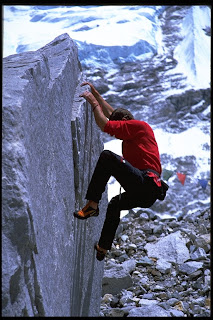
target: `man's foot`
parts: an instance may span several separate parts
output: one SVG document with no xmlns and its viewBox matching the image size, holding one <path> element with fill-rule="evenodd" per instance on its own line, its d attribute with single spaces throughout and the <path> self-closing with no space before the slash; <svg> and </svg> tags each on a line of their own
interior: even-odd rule
<svg viewBox="0 0 213 320">
<path fill-rule="evenodd" d="M 98 216 L 99 214 L 99 208 L 95 209 L 90 206 L 90 202 L 88 202 L 88 203 L 82 210 L 75 212 L 74 211 L 74 216 L 79 219 L 86 219 L 93 216 Z"/>
<path fill-rule="evenodd" d="M 101 261 L 105 258 L 107 251 L 107 250 L 102 248 L 97 244 L 96 243 L 95 248 L 97 251 L 97 252 L 96 256 L 97 260 Z"/>
</svg>

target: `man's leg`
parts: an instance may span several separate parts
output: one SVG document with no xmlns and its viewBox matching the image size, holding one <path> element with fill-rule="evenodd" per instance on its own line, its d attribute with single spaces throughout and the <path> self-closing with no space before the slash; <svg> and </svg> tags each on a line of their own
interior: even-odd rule
<svg viewBox="0 0 213 320">
<path fill-rule="evenodd" d="M 99 202 L 104 191 L 107 183 L 110 177 L 114 176 L 115 178 L 121 185 L 126 191 L 140 188 L 143 183 L 143 177 L 140 170 L 134 167 L 120 156 L 108 150 L 104 150 L 101 154 L 98 161 L 91 180 L 88 189 L 86 196 L 86 199 L 94 201 L 98 203 Z"/>
<path fill-rule="evenodd" d="M 89 200 L 85 207 L 80 210 L 76 212 L 74 212 L 74 216 L 80 219 L 86 219 L 92 216 L 97 216 L 99 213 L 98 203 L 101 198 L 102 194 L 104 191 L 107 183 L 111 175 L 110 170 L 108 170 L 106 163 L 107 158 L 108 160 L 107 152 L 103 151 L 100 156 L 95 168 L 93 175 L 88 188 L 86 196 L 86 199 Z"/>
<path fill-rule="evenodd" d="M 142 193 L 139 197 L 138 195 L 135 196 L 131 193 L 130 193 L 125 192 L 120 195 L 118 195 L 112 198 L 108 205 L 105 221 L 102 230 L 100 238 L 98 244 L 100 247 L 106 250 L 110 250 L 115 236 L 116 231 L 120 221 L 120 211 L 123 210 L 128 210 L 137 207 L 149 207 L 155 202 L 156 198 L 151 195 L 148 198 L 146 194 L 144 200 L 143 199 L 143 195 Z"/>
<path fill-rule="evenodd" d="M 103 226 L 100 238 L 98 244 L 100 247 L 106 250 L 110 250 L 116 231 L 120 221 L 120 216 L 119 199 L 119 195 L 116 195 L 118 196 L 112 198 L 108 205 L 106 215 L 105 221 Z"/>
</svg>

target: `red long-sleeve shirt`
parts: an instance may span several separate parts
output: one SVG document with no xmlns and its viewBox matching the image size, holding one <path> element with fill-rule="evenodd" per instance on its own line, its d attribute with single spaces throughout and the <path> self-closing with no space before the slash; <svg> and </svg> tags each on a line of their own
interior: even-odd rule
<svg viewBox="0 0 213 320">
<path fill-rule="evenodd" d="M 104 128 L 104 132 L 105 132 L 123 141 L 122 145 L 122 149 L 123 157 L 131 164 L 135 167 L 141 170 L 146 169 L 152 169 L 156 171 L 160 174 L 162 170 L 160 161 L 160 157 L 157 143 L 155 139 L 154 133 L 152 129 L 149 124 L 143 121 L 135 120 L 119 121 L 108 121 Z"/>
</svg>

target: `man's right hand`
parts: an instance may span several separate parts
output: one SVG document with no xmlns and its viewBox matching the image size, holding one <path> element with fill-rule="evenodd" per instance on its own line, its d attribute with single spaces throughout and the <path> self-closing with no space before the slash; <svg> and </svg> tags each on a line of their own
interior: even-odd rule
<svg viewBox="0 0 213 320">
<path fill-rule="evenodd" d="M 84 82 L 80 85 L 82 86 L 87 85 L 89 85 L 91 89 L 91 93 L 97 98 L 99 95 L 98 91 L 97 91 L 93 85 L 89 82 Z"/>
<path fill-rule="evenodd" d="M 103 98 L 100 94 L 91 83 L 86 81 L 81 84 L 81 86 L 88 85 L 90 86 L 91 90 L 91 92 L 100 105 L 105 116 L 105 118 L 106 116 L 109 120 L 110 116 L 114 110 Z"/>
</svg>

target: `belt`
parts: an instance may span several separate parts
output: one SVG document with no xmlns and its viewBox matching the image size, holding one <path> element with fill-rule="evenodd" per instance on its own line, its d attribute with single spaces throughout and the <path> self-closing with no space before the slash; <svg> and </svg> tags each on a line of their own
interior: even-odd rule
<svg viewBox="0 0 213 320">
<path fill-rule="evenodd" d="M 150 171 L 151 172 L 152 172 L 158 176 L 160 178 L 161 175 L 156 171 L 152 169 L 145 169 L 140 171 L 146 172 L 145 173 Z"/>
</svg>

